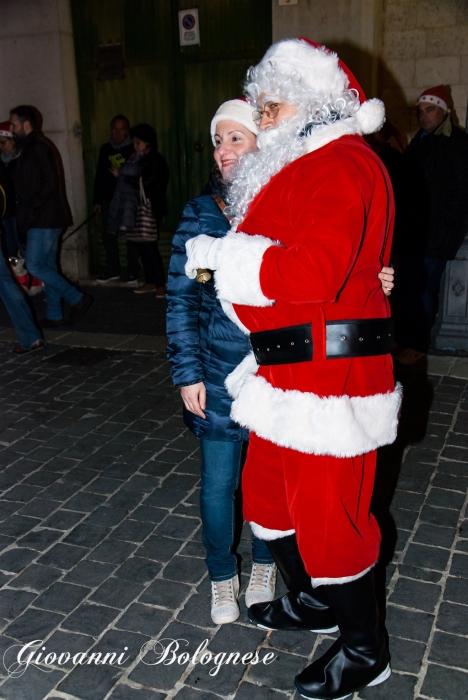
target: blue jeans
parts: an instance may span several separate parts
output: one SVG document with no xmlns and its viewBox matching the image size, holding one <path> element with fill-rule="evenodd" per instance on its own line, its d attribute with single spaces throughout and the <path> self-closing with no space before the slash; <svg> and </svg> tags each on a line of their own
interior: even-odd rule
<svg viewBox="0 0 468 700">
<path fill-rule="evenodd" d="M 53 320 L 60 320 L 63 316 L 61 304 L 61 299 L 64 298 L 70 306 L 77 304 L 83 296 L 81 292 L 66 280 L 57 270 L 57 249 L 59 237 L 62 229 L 48 229 L 32 228 L 27 231 L 26 266 L 27 270 L 43 282 L 46 296 L 46 318 Z"/>
<path fill-rule="evenodd" d="M 24 350 L 29 350 L 33 344 L 42 338 L 42 334 L 35 324 L 31 311 L 24 295 L 18 284 L 13 279 L 4 258 L 0 253 L 0 296 L 12 321 L 19 338 L 20 345 Z"/>
<path fill-rule="evenodd" d="M 211 581 L 223 581 L 234 577 L 237 573 L 237 560 L 233 551 L 235 527 L 235 511 L 234 496 L 239 484 L 243 458 L 243 442 L 227 442 L 204 440 L 200 441 L 201 451 L 201 478 L 200 509 L 203 528 L 202 540 L 207 552 L 206 561 Z M 265 542 L 253 536 L 252 541 L 252 557 L 254 562 L 266 564 L 272 563 L 273 559 Z"/>
<path fill-rule="evenodd" d="M 4 236 L 5 246 L 6 252 L 8 257 L 17 257 L 19 251 L 23 258 L 25 254 L 25 246 L 19 242 L 17 234 L 16 218 L 13 216 L 9 217 L 6 217 L 1 220 L 2 232 Z"/>
</svg>

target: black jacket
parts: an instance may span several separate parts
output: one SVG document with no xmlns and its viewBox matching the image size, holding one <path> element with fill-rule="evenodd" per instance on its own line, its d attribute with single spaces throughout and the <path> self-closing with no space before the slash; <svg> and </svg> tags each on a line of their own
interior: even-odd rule
<svg viewBox="0 0 468 700">
<path fill-rule="evenodd" d="M 168 212 L 166 192 L 169 179 L 169 170 L 168 165 L 165 159 L 157 150 L 153 148 L 147 154 L 143 156 L 139 162 L 141 166 L 141 175 L 146 196 L 151 202 L 153 214 L 158 224 Z M 139 178 L 135 177 L 126 177 L 125 180 L 131 183 L 135 188 L 139 188 Z"/>
<path fill-rule="evenodd" d="M 100 147 L 100 149 L 94 184 L 93 203 L 101 205 L 104 202 L 110 202 L 114 194 L 117 178 L 109 171 L 113 164 L 112 159 L 120 157 L 122 163 L 127 161 L 129 157 L 134 151 L 133 142 L 122 147 L 114 147 L 109 141 Z"/>
<path fill-rule="evenodd" d="M 45 138 L 36 132 L 31 132 L 26 138 L 23 144 L 23 149 L 18 159 L 14 180 L 17 207 L 16 211 L 18 234 L 21 241 L 25 242 L 27 231 L 31 228 L 64 228 L 71 223 L 64 199 L 57 161 L 53 150 Z"/>
<path fill-rule="evenodd" d="M 0 159 L 0 185 L 4 191 L 6 200 L 4 206 L 0 205 L 0 217 L 2 217 L 2 212 L 4 211 L 3 217 L 14 217 L 16 208 L 14 189 L 14 176 L 19 158 L 15 158 L 6 163 Z"/>
<path fill-rule="evenodd" d="M 454 258 L 468 231 L 468 135 L 451 124 L 449 116 L 432 134 L 424 135 L 421 130 L 413 138 L 404 155 L 404 173 L 405 183 L 402 210 L 397 232 L 398 246 L 402 251 L 410 254 L 450 260 Z"/>
</svg>

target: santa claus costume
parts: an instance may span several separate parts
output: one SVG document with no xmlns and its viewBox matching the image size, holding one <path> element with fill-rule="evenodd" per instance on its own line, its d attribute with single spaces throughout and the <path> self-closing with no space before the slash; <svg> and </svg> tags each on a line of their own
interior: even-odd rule
<svg viewBox="0 0 468 700">
<path fill-rule="evenodd" d="M 385 167 L 360 136 L 380 129 L 384 118 L 383 104 L 377 100 L 367 100 L 355 78 L 335 54 L 306 40 L 286 40 L 272 46 L 258 66 L 250 70 L 246 87 L 248 99 L 260 109 L 267 101 L 298 106 L 296 114 L 258 137 L 259 152 L 245 156 L 231 190 L 230 201 L 237 228 L 215 244 L 194 238 L 187 267 L 210 267 L 216 270 L 216 288 L 225 309 L 250 336 L 253 351 L 226 381 L 233 398 L 232 419 L 250 429 L 250 444 L 243 477 L 244 516 L 256 535 L 266 540 L 290 591 L 283 599 L 251 607 L 249 616 L 256 624 L 271 629 L 341 630 L 341 637 L 328 652 L 296 678 L 296 688 L 307 698 L 341 698 L 365 686 L 380 683 L 390 675 L 389 658 L 378 623 L 372 569 L 378 558 L 380 538 L 379 528 L 369 509 L 375 474 L 376 449 L 395 440 L 402 390 L 394 385 L 391 355 L 392 331 L 389 306 L 377 277 L 382 264 L 389 264 L 394 208 L 390 182 Z"/>
</svg>

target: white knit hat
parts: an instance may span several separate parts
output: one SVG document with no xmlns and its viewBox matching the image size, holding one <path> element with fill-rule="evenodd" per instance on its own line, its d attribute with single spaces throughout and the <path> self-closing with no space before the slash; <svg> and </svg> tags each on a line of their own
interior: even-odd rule
<svg viewBox="0 0 468 700">
<path fill-rule="evenodd" d="M 211 134 L 213 145 L 216 145 L 214 137 L 218 122 L 225 120 L 231 120 L 237 122 L 256 135 L 258 134 L 258 128 L 253 119 L 253 109 L 245 99 L 234 99 L 225 102 L 219 107 L 212 120 L 211 125 Z"/>
</svg>

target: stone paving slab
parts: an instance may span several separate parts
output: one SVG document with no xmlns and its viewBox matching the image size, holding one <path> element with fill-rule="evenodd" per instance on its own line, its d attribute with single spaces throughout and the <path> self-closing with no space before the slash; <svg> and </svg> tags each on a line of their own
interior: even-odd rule
<svg viewBox="0 0 468 700">
<path fill-rule="evenodd" d="M 293 676 L 332 643 L 334 636 L 263 631 L 250 626 L 241 596 L 242 617 L 232 625 L 214 627 L 209 614 L 210 588 L 205 569 L 198 508 L 198 443 L 181 422 L 179 395 L 171 386 L 165 354 L 147 348 L 118 350 L 98 344 L 93 364 L 62 364 L 60 359 L 71 346 L 57 334 L 49 351 L 16 358 L 11 352 L 11 339 L 3 333 L 0 337 L 0 660 L 0 700 L 164 700 L 214 700 L 220 697 L 239 700 L 295 700 Z M 468 388 L 460 358 L 437 358 L 429 361 L 430 375 L 420 372 L 400 372 L 405 394 L 399 435 L 395 444 L 380 450 L 373 508 L 383 534 L 381 561 L 376 569 L 380 600 L 388 599 L 386 622 L 390 638 L 393 674 L 385 684 L 356 693 L 354 700 L 456 700 L 468 697 Z M 261 660 L 270 652 L 275 658 L 271 663 L 219 663 L 238 651 L 240 656 L 257 651 Z M 250 564 L 249 535 L 245 527 L 239 549 L 242 559 L 242 590 L 247 583 Z M 20 647 L 36 640 L 36 646 L 23 654 L 29 665 L 13 667 Z M 193 653 L 206 644 L 205 663 L 193 663 Z M 163 649 L 172 663 L 162 663 Z"/>
</svg>

